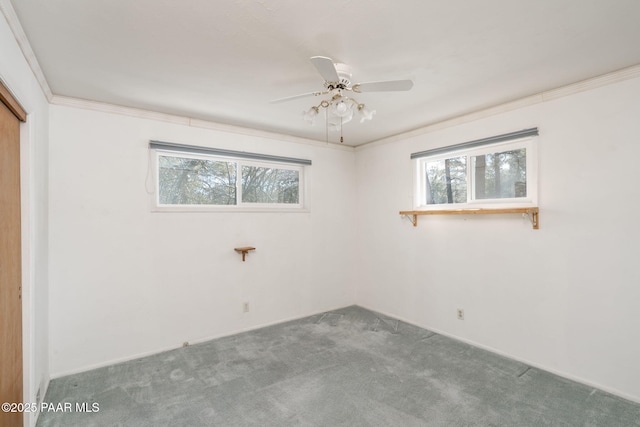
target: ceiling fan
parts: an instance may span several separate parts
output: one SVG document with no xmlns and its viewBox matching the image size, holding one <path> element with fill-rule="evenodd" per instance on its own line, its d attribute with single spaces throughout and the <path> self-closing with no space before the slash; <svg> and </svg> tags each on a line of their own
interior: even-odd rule
<svg viewBox="0 0 640 427">
<path fill-rule="evenodd" d="M 409 80 L 378 81 L 352 84 L 351 79 L 352 75 L 350 66 L 340 63 L 334 63 L 331 58 L 320 56 L 315 56 L 310 59 L 324 80 L 324 90 L 282 98 L 271 101 L 271 103 L 284 102 L 306 97 L 328 95 L 320 103 L 303 112 L 305 121 L 313 125 L 321 108 L 325 109 L 327 114 L 327 127 L 336 130 L 341 129 L 343 124 L 349 122 L 355 113 L 359 114 L 362 122 L 373 119 L 374 110 L 370 110 L 364 105 L 350 96 L 350 92 L 360 93 L 369 92 L 396 91 L 407 91 L 413 87 L 413 82 Z"/>
</svg>

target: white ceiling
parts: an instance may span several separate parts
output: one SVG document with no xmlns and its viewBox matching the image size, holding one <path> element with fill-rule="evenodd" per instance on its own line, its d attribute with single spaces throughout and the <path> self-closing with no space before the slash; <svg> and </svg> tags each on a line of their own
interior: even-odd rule
<svg viewBox="0 0 640 427">
<path fill-rule="evenodd" d="M 363 93 L 356 98 L 378 112 L 372 121 L 361 124 L 356 119 L 343 127 L 345 143 L 355 146 L 640 63 L 640 1 L 634 0 L 260 0 L 11 0 L 53 94 L 80 98 L 253 128 L 325 141 L 325 126 L 304 124 L 301 113 L 319 100 L 310 97 L 273 105 L 270 100 L 322 89 L 322 81 L 309 59 L 317 54 L 352 66 L 354 82 L 412 78 L 415 87 L 409 92 Z M 329 133 L 329 141 L 338 141 L 339 134 Z"/>
</svg>

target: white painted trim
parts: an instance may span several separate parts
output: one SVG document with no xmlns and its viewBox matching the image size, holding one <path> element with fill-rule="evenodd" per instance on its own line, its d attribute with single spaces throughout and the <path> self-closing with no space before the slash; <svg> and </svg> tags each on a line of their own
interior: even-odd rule
<svg viewBox="0 0 640 427">
<path fill-rule="evenodd" d="M 154 120 L 223 132 L 296 143 L 353 152 L 355 148 L 351 146 L 330 142 L 324 142 L 272 132 L 202 120 L 181 116 L 162 113 L 135 108 L 116 105 L 107 103 L 57 95 L 54 95 L 50 102 L 54 105 L 64 106 L 82 109 L 124 115 L 144 119 Z"/>
<path fill-rule="evenodd" d="M 33 121 L 29 119 L 26 123 L 20 122 L 19 136 L 20 156 L 20 166 L 21 254 L 21 275 L 22 297 L 21 303 L 22 317 L 22 353 L 23 375 L 23 402 L 28 403 L 33 403 L 32 397 L 35 396 L 34 384 L 37 380 L 33 378 L 35 371 L 35 304 L 34 287 L 35 267 L 33 263 L 34 255 L 34 246 L 32 228 L 35 223 L 34 214 L 32 210 L 32 158 L 33 160 L 31 137 L 33 133 L 31 128 Z M 28 426 L 35 425 L 33 413 L 24 413 L 24 424 Z"/>
<path fill-rule="evenodd" d="M 456 126 L 525 107 L 571 95 L 628 80 L 640 77 L 640 64 L 639 64 L 574 83 L 514 100 L 501 104 L 437 122 L 406 132 L 358 145 L 354 148 L 357 151 L 399 141 L 412 137 L 434 132 L 443 129 Z"/>
<path fill-rule="evenodd" d="M 4 16 L 21 50 L 26 61 L 31 69 L 43 92 L 48 101 L 51 102 L 53 94 L 47 82 L 43 71 L 33 51 L 26 35 L 11 3 L 9 0 L 0 0 L 0 10 Z"/>
<path fill-rule="evenodd" d="M 475 342 L 475 341 L 463 338 L 436 328 L 430 327 L 387 312 L 361 305 L 358 306 L 371 311 L 406 323 L 438 334 L 473 346 L 510 359 L 523 363 L 532 367 L 584 385 L 589 386 L 635 403 L 640 403 L 640 397 L 629 395 L 620 391 L 583 378 L 536 363 L 523 358 L 518 357 L 503 351 Z"/>
<path fill-rule="evenodd" d="M 50 102 L 51 104 L 56 105 L 101 112 L 135 117 L 142 119 L 146 119 L 176 124 L 190 126 L 190 119 L 186 117 L 161 113 L 152 111 L 122 106 L 118 105 L 58 95 L 54 95 Z"/>
<path fill-rule="evenodd" d="M 353 306 L 355 304 L 350 304 L 341 307 L 326 309 L 299 316 L 296 316 L 239 329 L 226 333 L 205 337 L 191 341 L 189 341 L 189 345 L 195 345 L 207 342 L 212 340 L 231 336 L 275 325 L 302 319 L 327 312 L 338 310 Z M 141 358 L 151 356 L 183 347 L 183 344 L 175 346 L 167 347 L 151 351 L 135 354 L 137 355 L 123 357 L 90 365 L 83 368 L 66 371 L 59 373 L 55 373 L 51 375 L 51 380 L 100 368 Z"/>
<path fill-rule="evenodd" d="M 36 289 L 36 267 L 37 231 L 38 223 L 34 209 L 37 205 L 34 192 L 35 172 L 34 168 L 36 128 L 37 118 L 35 113 L 27 111 L 27 122 L 20 122 L 20 186 L 21 208 L 21 249 L 22 317 L 23 401 L 27 403 L 35 403 L 39 388 L 43 399 L 49 380 L 47 371 L 43 372 L 41 377 L 36 377 L 37 370 L 36 363 L 36 350 L 38 346 L 36 342 L 36 294 L 43 291 Z M 35 426 L 40 412 L 24 412 L 24 426 Z M 25 104 L 16 96 L 17 101 L 25 108 Z"/>
<path fill-rule="evenodd" d="M 272 132 L 236 126 L 223 124 L 215 122 L 196 119 L 190 119 L 190 125 L 193 127 L 198 127 L 202 128 L 246 135 L 283 141 L 298 143 L 302 144 L 353 152 L 355 149 L 354 147 L 338 143 L 330 142 L 325 142 Z"/>
</svg>

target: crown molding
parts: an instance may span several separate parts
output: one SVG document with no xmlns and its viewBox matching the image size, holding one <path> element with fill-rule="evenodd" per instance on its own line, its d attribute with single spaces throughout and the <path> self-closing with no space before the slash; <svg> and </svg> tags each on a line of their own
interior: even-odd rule
<svg viewBox="0 0 640 427">
<path fill-rule="evenodd" d="M 53 96 L 53 94 L 47 82 L 43 72 L 33 51 L 26 35 L 11 3 L 9 0 L 0 0 L 0 10 L 4 16 L 22 52 L 24 57 L 32 71 L 34 76 L 38 82 L 46 98 L 50 103 Z"/>
<path fill-rule="evenodd" d="M 168 114 L 135 108 L 116 105 L 107 103 L 57 95 L 53 95 L 49 103 L 56 105 L 128 116 L 142 119 L 146 119 L 164 122 L 186 126 L 254 137 L 290 142 L 306 145 L 352 152 L 356 149 L 352 146 L 348 146 L 331 142 L 324 142 L 272 132 L 232 125 L 225 124 L 182 116 Z"/>
<path fill-rule="evenodd" d="M 273 132 L 244 127 L 197 119 L 190 119 L 190 126 L 231 133 L 270 139 L 320 147 L 352 152 L 355 151 L 355 147 L 332 142 L 325 142 Z"/>
<path fill-rule="evenodd" d="M 463 124 L 536 104 L 546 102 L 628 80 L 640 77 L 640 64 L 638 64 L 598 76 L 542 92 L 497 105 L 437 122 L 412 130 L 356 146 L 355 150 L 357 151 L 402 140 L 447 128 Z"/>
<path fill-rule="evenodd" d="M 165 122 L 187 126 L 190 126 L 190 119 L 186 117 L 161 113 L 148 110 L 140 109 L 112 104 L 72 97 L 58 95 L 54 95 L 49 103 L 56 105 L 101 112 L 130 116 L 138 118 Z"/>
</svg>

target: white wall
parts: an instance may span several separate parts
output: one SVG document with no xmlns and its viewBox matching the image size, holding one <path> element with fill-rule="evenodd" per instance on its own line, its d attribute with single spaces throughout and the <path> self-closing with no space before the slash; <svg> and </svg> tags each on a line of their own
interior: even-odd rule
<svg viewBox="0 0 640 427">
<path fill-rule="evenodd" d="M 24 402 L 35 402 L 38 389 L 42 388 L 43 395 L 48 382 L 48 227 L 47 223 L 48 195 L 47 187 L 48 163 L 48 102 L 27 63 L 4 16 L 0 14 L 0 78 L 21 104 L 28 114 L 27 122 L 21 125 L 21 134 L 22 238 L 23 320 L 23 340 Z M 25 413 L 25 425 L 35 425 L 35 418 L 29 413 Z M 11 6 L 3 1 L 0 5 L 3 13 L 12 13 Z"/>
<path fill-rule="evenodd" d="M 634 306 L 640 298 L 640 275 L 635 268 L 640 227 L 632 214 L 639 206 L 633 173 L 640 149 L 637 143 L 640 79 L 633 79 L 457 126 L 359 149 L 356 153 L 327 146 L 280 141 L 63 106 L 51 106 L 50 220 L 51 238 L 51 372 L 57 376 L 179 346 L 184 341 L 193 342 L 357 303 L 640 402 L 639 341 L 640 316 Z M 145 186 L 149 138 L 311 159 L 311 213 L 151 213 Z M 532 127 L 539 126 L 540 230 L 532 230 L 529 221 L 517 216 L 421 216 L 417 228 L 397 213 L 412 207 L 412 152 Z M 243 264 L 231 248 L 246 245 L 258 247 Z M 456 320 L 456 308 L 465 309 L 465 321 Z M 242 302 L 250 301 L 251 313 L 242 315 Z"/>
<path fill-rule="evenodd" d="M 185 341 L 194 342 L 353 304 L 353 262 L 355 227 L 355 156 L 353 150 L 330 145 L 287 142 L 64 106 L 51 105 L 50 221 L 51 237 L 51 369 L 53 377 L 180 346 Z M 311 210 L 307 213 L 183 213 L 151 212 L 146 186 L 149 139 L 310 159 L 314 163 L 309 169 Z M 256 246 L 243 263 L 233 247 Z M 250 301 L 250 313 L 242 314 L 242 302 Z"/>
<path fill-rule="evenodd" d="M 640 79 L 634 79 L 472 122 L 386 144 L 374 144 L 357 150 L 359 276 L 356 300 L 359 304 L 496 351 L 635 400 L 640 402 L 640 370 L 636 367 L 640 356 L 640 309 L 640 274 L 638 268 L 640 225 L 636 213 L 640 208 L 637 173 L 640 156 Z M 412 164 L 408 156 L 414 152 L 528 128 L 538 126 L 540 230 L 532 230 L 529 221 L 518 216 L 421 216 L 417 228 L 397 213 L 412 208 Z M 465 310 L 465 321 L 456 320 L 457 307 Z"/>
</svg>

